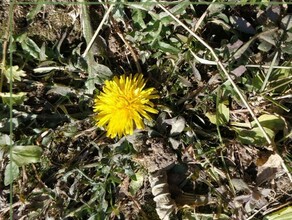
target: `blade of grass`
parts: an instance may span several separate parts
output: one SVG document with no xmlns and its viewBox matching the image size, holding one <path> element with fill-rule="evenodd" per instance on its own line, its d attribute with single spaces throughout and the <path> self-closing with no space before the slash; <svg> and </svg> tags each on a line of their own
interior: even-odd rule
<svg viewBox="0 0 292 220">
<path fill-rule="evenodd" d="M 270 67 L 264 81 L 260 90 L 260 92 L 263 92 L 266 87 L 267 84 L 271 74 L 274 67 L 274 65 L 278 56 L 279 52 L 278 54 L 278 50 L 275 54 L 270 66 Z"/>
<path fill-rule="evenodd" d="M 291 83 L 292 81 L 292 79 L 291 79 L 287 81 L 286 81 L 283 83 L 276 86 L 261 93 L 261 95 L 266 94 L 272 91 L 285 85 L 287 85 Z"/>
<path fill-rule="evenodd" d="M 216 65 L 218 64 L 214 61 L 209 60 L 198 57 L 191 49 L 190 51 L 196 60 L 202 64 L 211 65 Z M 251 68 L 260 68 L 269 69 L 270 67 L 271 66 L 263 65 L 258 65 L 248 64 L 243 66 L 246 66 L 244 67 Z M 288 70 L 292 69 L 292 67 L 284 66 L 273 66 L 273 69 L 288 69 Z M 225 63 L 223 63 L 223 65 L 228 65 Z"/>
<path fill-rule="evenodd" d="M 258 120 L 255 114 L 249 105 L 247 101 L 243 95 L 240 91 L 238 87 L 233 80 L 219 59 L 212 47 L 211 47 L 202 39 L 189 28 L 183 23 L 178 19 L 163 6 L 159 3 L 157 1 L 157 5 L 163 10 L 170 16 L 179 24 L 186 30 L 194 37 L 203 45 L 208 49 L 214 58 L 217 64 L 230 82 L 234 88 L 234 89 L 248 110 L 263 134 L 269 145 L 268 149 L 270 150 L 274 150 L 276 148 L 275 147 L 271 140 Z"/>
<path fill-rule="evenodd" d="M 245 65 L 245 67 L 254 68 L 262 68 L 269 69 L 270 67 L 271 66 L 263 65 L 258 65 L 249 64 Z M 273 66 L 274 69 L 292 69 L 292 67 L 284 66 Z"/>
<path fill-rule="evenodd" d="M 272 100 L 274 99 L 268 96 L 263 96 L 263 97 L 271 102 L 275 105 L 283 109 L 284 111 L 289 112 L 290 112 L 290 109 L 286 107 L 285 106 L 280 104 L 281 103 L 274 101 L 276 100 Z"/>
</svg>

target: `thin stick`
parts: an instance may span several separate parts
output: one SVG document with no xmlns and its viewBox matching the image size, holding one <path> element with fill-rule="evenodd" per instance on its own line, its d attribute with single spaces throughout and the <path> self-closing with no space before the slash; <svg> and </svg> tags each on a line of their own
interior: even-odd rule
<svg viewBox="0 0 292 220">
<path fill-rule="evenodd" d="M 163 10 L 178 23 L 184 28 L 194 37 L 202 44 L 208 49 L 214 58 L 217 64 L 223 72 L 230 82 L 234 88 L 234 89 L 242 101 L 245 105 L 248 110 L 263 134 L 268 144 L 274 148 L 273 144 L 270 138 L 267 134 L 255 115 L 255 114 L 249 105 L 245 98 L 242 94 L 237 86 L 220 61 L 218 57 L 212 48 L 202 39 L 177 18 L 163 6 L 161 4 L 157 3 L 158 6 Z"/>
<path fill-rule="evenodd" d="M 86 56 L 93 44 L 98 34 L 102 27 L 109 15 L 114 5 L 115 4 L 111 4 L 99 25 L 95 32 L 86 49 L 82 55 L 82 57 L 86 57 Z"/>
<path fill-rule="evenodd" d="M 197 61 L 201 63 L 201 64 L 212 65 L 216 65 L 218 64 L 214 61 L 209 60 L 198 57 L 191 49 L 190 51 Z M 259 65 L 251 64 L 248 64 L 244 65 L 245 67 L 250 68 L 259 68 L 270 69 L 271 67 L 271 65 Z M 273 66 L 273 69 L 284 69 L 291 70 L 292 68 L 292 67 L 288 66 Z M 223 65 L 228 65 L 225 63 L 223 63 Z"/>
<path fill-rule="evenodd" d="M 199 19 L 195 25 L 194 29 L 195 33 L 200 26 L 203 21 L 207 15 L 207 14 L 209 11 L 209 10 L 213 4 L 216 0 L 213 0 L 211 3 Z"/>
<path fill-rule="evenodd" d="M 285 85 L 287 85 L 291 83 L 292 81 L 292 79 L 288 79 L 290 80 L 286 81 L 283 83 L 276 86 L 261 93 L 261 95 L 264 94 L 270 93 L 269 92 L 281 87 Z"/>
<path fill-rule="evenodd" d="M 266 65 L 260 65 L 248 64 L 246 65 L 245 66 L 245 67 L 256 68 L 263 68 L 268 69 L 271 67 Z M 274 69 L 289 69 L 287 70 L 292 69 L 292 67 L 286 66 L 273 66 Z"/>
</svg>

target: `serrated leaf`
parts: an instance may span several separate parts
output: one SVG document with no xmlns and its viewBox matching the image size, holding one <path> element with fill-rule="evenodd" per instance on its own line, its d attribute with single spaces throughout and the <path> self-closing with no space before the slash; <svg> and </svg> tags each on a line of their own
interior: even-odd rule
<svg viewBox="0 0 292 220">
<path fill-rule="evenodd" d="M 9 67 L 4 69 L 4 71 L 3 71 L 5 76 L 6 76 L 8 82 L 9 84 L 11 79 L 12 82 L 14 82 L 14 80 L 21 81 L 21 77 L 22 77 L 26 76 L 25 71 L 19 69 L 19 68 L 16 64 L 16 66 Z M 12 75 L 12 78 L 10 79 L 10 75 Z"/>
<path fill-rule="evenodd" d="M 19 166 L 25 165 L 31 163 L 35 163 L 40 161 L 40 158 L 43 152 L 42 148 L 36 145 L 16 145 L 18 146 L 13 146 L 11 149 L 12 158 L 10 159 L 12 160 Z"/>
<path fill-rule="evenodd" d="M 15 162 L 11 161 L 10 161 L 8 165 L 6 167 L 4 173 L 4 185 L 7 186 L 10 184 L 18 177 L 19 173 L 19 168 L 17 164 Z"/>
<path fill-rule="evenodd" d="M 13 105 L 18 105 L 22 104 L 27 97 L 26 98 L 27 93 L 25 92 L 20 92 L 18 93 L 9 95 L 11 94 L 9 93 L 0 93 L 0 97 L 1 97 L 4 104 L 10 105 L 10 103 Z"/>
</svg>

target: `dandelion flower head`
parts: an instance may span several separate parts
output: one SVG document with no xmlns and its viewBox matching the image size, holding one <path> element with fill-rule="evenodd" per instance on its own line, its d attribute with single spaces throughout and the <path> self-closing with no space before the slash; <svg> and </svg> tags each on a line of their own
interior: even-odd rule
<svg viewBox="0 0 292 220">
<path fill-rule="evenodd" d="M 94 98 L 94 110 L 97 114 L 95 116 L 97 126 L 106 128 L 107 136 L 113 138 L 117 136 L 120 138 L 124 135 L 134 134 L 133 133 L 134 128 L 142 129 L 144 128 L 143 117 L 150 121 L 151 117 L 149 113 L 158 114 L 157 110 L 153 108 L 154 104 L 149 100 L 159 98 L 157 91 L 153 88 L 144 89 L 146 82 L 143 78 L 142 74 L 131 75 L 127 76 L 125 74 L 119 77 L 115 76 L 112 80 L 106 80 L 101 93 Z"/>
</svg>

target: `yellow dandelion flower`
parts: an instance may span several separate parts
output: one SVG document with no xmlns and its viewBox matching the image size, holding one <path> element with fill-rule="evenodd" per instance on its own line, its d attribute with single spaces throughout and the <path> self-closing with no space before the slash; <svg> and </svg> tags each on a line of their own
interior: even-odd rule
<svg viewBox="0 0 292 220">
<path fill-rule="evenodd" d="M 93 111 L 97 113 L 95 117 L 97 126 L 104 127 L 107 131 L 107 136 L 113 138 L 118 135 L 120 138 L 124 135 L 134 134 L 133 133 L 134 128 L 143 129 L 144 127 L 143 118 L 150 120 L 151 118 L 150 113 L 158 114 L 158 113 L 150 99 L 154 99 L 159 98 L 157 91 L 153 88 L 144 89 L 146 84 L 142 74 L 139 74 L 127 76 L 125 74 L 119 77 L 114 77 L 112 81 L 106 80 L 101 93 L 95 97 Z"/>
</svg>

